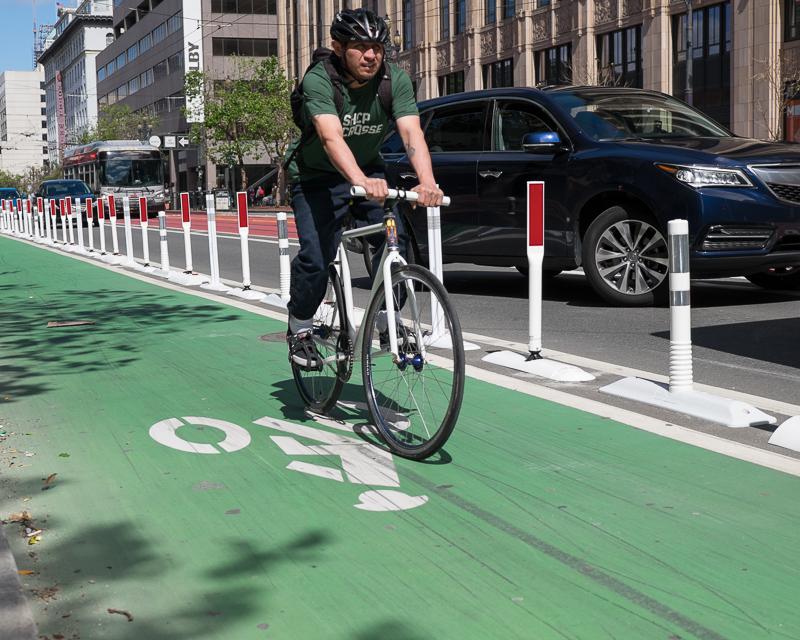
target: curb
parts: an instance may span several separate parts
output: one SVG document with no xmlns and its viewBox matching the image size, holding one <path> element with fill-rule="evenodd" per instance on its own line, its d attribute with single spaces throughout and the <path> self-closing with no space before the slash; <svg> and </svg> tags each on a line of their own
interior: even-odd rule
<svg viewBox="0 0 800 640">
<path fill-rule="evenodd" d="M 0 603 L 2 603 L 2 615 L 0 615 L 0 638 L 19 640 L 37 640 L 37 630 L 20 582 L 16 564 L 12 554 L 2 526 L 0 526 Z"/>
</svg>

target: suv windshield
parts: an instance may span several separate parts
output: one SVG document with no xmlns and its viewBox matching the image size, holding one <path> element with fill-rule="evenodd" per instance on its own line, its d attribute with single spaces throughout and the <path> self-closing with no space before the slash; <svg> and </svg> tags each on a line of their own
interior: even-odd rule
<svg viewBox="0 0 800 640">
<path fill-rule="evenodd" d="M 60 181 L 44 184 L 42 189 L 44 197 L 55 197 L 74 196 L 91 195 L 91 191 L 85 183 L 81 181 Z"/>
<path fill-rule="evenodd" d="M 646 93 L 627 92 L 578 91 L 574 92 L 555 92 L 550 95 L 551 99 L 570 115 L 584 132 L 595 140 L 636 139 L 682 137 L 731 137 L 730 133 L 708 118 L 685 104 L 668 96 Z"/>
</svg>

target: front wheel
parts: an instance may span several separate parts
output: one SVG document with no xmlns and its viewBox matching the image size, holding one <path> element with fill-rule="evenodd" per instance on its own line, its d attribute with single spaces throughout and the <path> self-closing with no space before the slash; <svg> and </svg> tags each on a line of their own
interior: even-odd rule
<svg viewBox="0 0 800 640">
<path fill-rule="evenodd" d="M 583 239 L 583 266 L 586 276 L 594 291 L 607 301 L 617 306 L 648 306 L 653 304 L 666 289 L 669 263 L 666 239 L 650 217 L 634 208 L 627 205 L 610 207 L 601 213 L 590 225 Z"/>
<path fill-rule="evenodd" d="M 766 271 L 745 276 L 750 282 L 760 287 L 770 290 L 793 290 L 800 289 L 800 266 L 788 266 L 771 268 Z"/>
<path fill-rule="evenodd" d="M 290 359 L 293 376 L 300 395 L 307 407 L 316 413 L 327 414 L 335 405 L 340 395 L 345 381 L 349 375 L 352 362 L 352 348 L 349 338 L 341 278 L 332 266 L 329 276 L 327 291 L 314 316 L 312 328 L 314 344 L 323 363 L 321 369 L 311 369 L 300 366 Z"/>
<path fill-rule="evenodd" d="M 393 453 L 411 459 L 424 459 L 436 453 L 447 441 L 456 423 L 462 402 L 465 373 L 464 350 L 460 324 L 442 284 L 430 271 L 418 265 L 404 265 L 392 269 L 392 301 L 396 315 L 395 328 L 399 353 L 396 358 L 390 353 L 386 303 L 383 285 L 372 299 L 364 320 L 364 336 L 362 346 L 362 370 L 370 415 L 378 432 Z M 450 352 L 439 350 L 453 347 Z"/>
</svg>

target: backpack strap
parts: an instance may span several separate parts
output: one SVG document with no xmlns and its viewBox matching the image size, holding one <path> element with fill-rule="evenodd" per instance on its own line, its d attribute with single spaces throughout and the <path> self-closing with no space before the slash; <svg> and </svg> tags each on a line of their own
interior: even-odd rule
<svg viewBox="0 0 800 640">
<path fill-rule="evenodd" d="M 380 104 L 390 120 L 394 121 L 393 110 L 392 80 L 391 73 L 391 66 L 384 62 L 380 71 L 381 78 L 378 87 L 377 93 Z"/>
</svg>

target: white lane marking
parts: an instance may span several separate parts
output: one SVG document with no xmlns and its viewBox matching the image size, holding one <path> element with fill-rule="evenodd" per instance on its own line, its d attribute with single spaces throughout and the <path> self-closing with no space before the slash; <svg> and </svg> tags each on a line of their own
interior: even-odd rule
<svg viewBox="0 0 800 640">
<path fill-rule="evenodd" d="M 567 406 L 619 421 L 627 425 L 739 459 L 800 477 L 800 460 L 747 445 L 729 441 L 655 418 L 547 388 L 513 377 L 492 372 L 467 365 L 468 376 L 508 389 L 518 391 Z M 163 288 L 220 303 L 276 320 L 286 322 L 287 314 L 273 309 L 262 309 L 238 300 L 224 298 L 201 291 L 182 287 L 163 280 L 155 280 L 141 274 L 103 264 L 91 259 L 74 254 L 66 254 L 56 248 L 35 244 L 20 238 L 4 236 L 68 257 Z M 800 407 L 781 402 L 728 390 L 697 384 L 696 388 L 771 409 L 787 415 L 800 414 Z M 625 376 L 634 375 L 665 381 L 665 377 L 616 365 L 608 365 L 610 372 Z M 481 341 L 492 346 L 502 346 L 518 349 L 519 343 L 492 338 L 484 339 L 476 334 L 465 333 L 464 338 Z M 587 358 L 546 350 L 547 354 L 588 368 L 594 361 Z M 431 356 L 439 366 L 452 366 L 452 362 L 439 356 Z M 776 406 L 791 407 L 791 411 L 779 410 Z M 543 390 L 536 393 L 532 390 Z"/>
<path fill-rule="evenodd" d="M 211 418 L 189 416 L 181 419 L 173 418 L 162 420 L 150 427 L 149 434 L 152 438 L 161 444 L 180 451 L 204 454 L 217 454 L 221 453 L 216 447 L 210 444 L 191 442 L 177 435 L 176 431 L 186 423 L 192 425 L 210 426 L 225 432 L 225 438 L 216 445 L 228 452 L 235 452 L 249 445 L 250 441 L 250 433 L 236 424 Z"/>
</svg>

